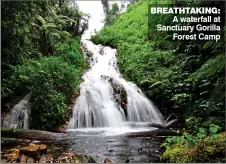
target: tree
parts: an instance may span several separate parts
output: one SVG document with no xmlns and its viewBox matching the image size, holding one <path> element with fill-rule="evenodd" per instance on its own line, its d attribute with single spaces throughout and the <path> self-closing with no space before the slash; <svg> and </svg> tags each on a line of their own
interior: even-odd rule
<svg viewBox="0 0 226 164">
<path fill-rule="evenodd" d="M 120 11 L 117 3 L 113 3 L 115 4 L 112 4 L 111 8 L 105 19 L 105 26 L 111 25 L 117 18 L 119 15 Z"/>
</svg>

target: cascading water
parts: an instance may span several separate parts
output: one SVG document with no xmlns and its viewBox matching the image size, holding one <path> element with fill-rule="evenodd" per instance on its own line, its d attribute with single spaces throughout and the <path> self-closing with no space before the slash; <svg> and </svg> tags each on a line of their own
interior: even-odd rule
<svg viewBox="0 0 226 164">
<path fill-rule="evenodd" d="M 12 107 L 12 109 L 10 111 L 3 120 L 2 125 L 4 127 L 13 128 L 17 128 L 28 129 L 28 122 L 29 116 L 28 118 L 30 106 L 29 101 L 29 95 L 26 95 L 19 103 Z"/>
<path fill-rule="evenodd" d="M 119 72 L 117 65 L 116 50 L 109 47 L 95 46 L 92 42 L 84 40 L 83 43 L 86 45 L 87 49 L 93 53 L 92 59 L 90 64 L 91 68 L 84 74 L 83 79 L 84 81 L 81 85 L 80 96 L 78 97 L 73 110 L 73 116 L 70 121 L 69 128 L 80 128 L 103 127 L 121 127 L 125 125 L 124 122 L 128 121 L 131 122 L 149 122 L 162 123 L 162 117 L 155 106 L 153 105 L 151 101 L 147 99 L 138 87 L 134 84 L 123 79 Z M 122 86 L 126 92 L 127 100 L 126 109 L 122 109 L 121 105 L 116 102 L 114 94 L 114 89 L 111 83 L 113 80 L 119 85 L 115 87 Z M 122 101 L 121 96 L 117 97 Z"/>
<path fill-rule="evenodd" d="M 100 45 L 95 45 L 87 39 L 89 39 L 92 31 L 97 31 L 104 25 L 101 21 L 101 17 L 104 13 L 97 13 L 97 11 L 102 11 L 95 8 L 95 11 L 91 9 L 88 10 L 84 2 L 78 2 L 80 9 L 86 9 L 91 16 L 89 27 L 83 36 L 82 39 L 83 44 L 87 50 L 93 54 L 89 60 L 90 64 L 90 68 L 83 76 L 84 82 L 80 86 L 80 94 L 75 103 L 73 110 L 73 115 L 69 122 L 68 129 L 82 128 L 105 127 L 117 128 L 130 127 L 131 124 L 144 122 L 155 123 L 162 123 L 162 115 L 149 99 L 148 100 L 139 88 L 134 84 L 123 79 L 118 69 L 117 65 L 116 50 L 109 47 L 104 47 Z M 97 6 L 97 1 L 93 3 Z M 99 1 L 99 7 L 101 4 Z"/>
<path fill-rule="evenodd" d="M 81 85 L 80 95 L 77 99 L 73 111 L 73 116 L 70 121 L 69 128 L 80 128 L 103 127 L 120 127 L 125 126 L 125 121 L 134 122 L 147 122 L 162 123 L 162 117 L 157 108 L 153 105 L 151 101 L 147 99 L 139 88 L 134 84 L 123 79 L 117 67 L 116 50 L 109 47 L 104 47 L 100 45 L 96 46 L 90 41 L 83 40 L 83 43 L 86 45 L 87 49 L 93 53 L 92 59 L 90 60 L 90 64 L 91 68 L 84 74 L 83 79 L 84 81 Z M 112 85 L 112 81 L 117 82 L 118 87 L 122 86 L 126 92 L 127 98 L 127 104 L 124 110 L 117 102 L 114 95 L 114 89 Z M 120 94 L 119 93 L 118 99 L 122 102 Z"/>
</svg>

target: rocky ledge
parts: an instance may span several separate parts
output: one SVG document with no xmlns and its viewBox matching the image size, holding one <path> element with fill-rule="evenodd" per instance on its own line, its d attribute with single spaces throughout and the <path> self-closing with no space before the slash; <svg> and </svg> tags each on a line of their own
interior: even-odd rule
<svg viewBox="0 0 226 164">
<path fill-rule="evenodd" d="M 1 152 L 2 163 L 96 163 L 96 162 L 92 157 L 87 155 L 79 154 L 72 152 L 57 152 L 59 153 L 54 152 L 54 149 L 48 148 L 46 145 L 42 144 L 30 144 L 24 147 L 17 148 L 6 150 Z"/>
</svg>

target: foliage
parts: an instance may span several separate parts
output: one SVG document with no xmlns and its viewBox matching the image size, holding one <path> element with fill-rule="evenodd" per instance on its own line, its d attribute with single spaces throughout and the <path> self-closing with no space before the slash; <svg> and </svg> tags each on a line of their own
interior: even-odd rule
<svg viewBox="0 0 226 164">
<path fill-rule="evenodd" d="M 140 1 L 128 7 L 125 13 L 122 14 L 111 26 L 107 26 L 91 38 L 95 43 L 117 47 L 118 57 L 118 63 L 121 71 L 126 79 L 133 81 L 141 87 L 145 93 L 160 109 L 165 116 L 172 112 L 179 116 L 190 120 L 195 119 L 195 122 L 190 121 L 189 127 L 193 130 L 197 132 L 199 127 L 207 128 L 212 124 L 216 124 L 223 128 L 225 124 L 224 122 L 225 91 L 225 84 L 224 79 L 225 70 L 224 39 L 222 31 L 218 33 L 221 34 L 221 40 L 217 42 L 211 41 L 194 42 L 182 41 L 179 42 L 169 39 L 170 32 L 158 32 L 155 27 L 159 22 L 166 23 L 170 17 L 163 19 L 161 15 L 148 19 L 148 5 L 163 3 L 169 6 L 176 5 L 194 5 L 193 2 L 182 2 L 170 0 L 162 2 L 150 0 L 146 1 Z M 207 5 L 217 5 L 221 8 L 220 4 L 211 3 Z M 204 5 L 201 1 L 195 5 Z M 225 26 L 223 23 L 221 29 Z"/>
<path fill-rule="evenodd" d="M 74 65 L 79 69 L 83 70 L 85 66 L 84 59 L 83 55 L 80 50 L 80 43 L 79 39 L 70 39 L 64 42 L 61 42 L 57 44 L 55 44 L 56 53 L 54 53 L 58 56 L 62 57 L 64 61 L 65 61 L 73 65 Z"/>
<path fill-rule="evenodd" d="M 107 15 L 106 16 L 104 21 L 106 26 L 109 25 L 113 24 L 114 21 L 115 23 L 115 21 L 119 15 L 119 8 L 117 4 L 118 3 L 113 3 L 110 10 L 109 10 Z"/>
<path fill-rule="evenodd" d="M 210 134 L 210 136 L 206 136 L 207 132 L 203 129 L 200 129 L 196 136 L 195 137 L 191 136 L 187 137 L 185 140 L 185 136 L 189 134 L 185 133 L 183 136 L 179 137 L 168 138 L 162 146 L 166 146 L 166 150 L 164 153 L 161 157 L 161 161 L 168 162 L 180 162 L 178 163 L 185 162 L 225 162 L 225 152 L 226 132 L 217 134 L 215 133 Z M 196 142 L 196 144 L 190 144 L 194 142 Z M 215 126 L 217 125 L 213 125 L 211 126 Z M 216 130 L 215 128 L 215 132 L 217 132 Z M 214 140 L 213 138 L 214 135 Z"/>
<path fill-rule="evenodd" d="M 159 2 L 154 0 L 142 0 L 137 3 L 132 5 L 127 8 L 126 12 L 119 16 L 113 24 L 105 27 L 97 34 L 92 36 L 91 40 L 96 43 L 116 47 L 119 67 L 125 78 L 136 83 L 145 93 L 158 107 L 165 116 L 172 113 L 185 120 L 189 129 L 180 137 L 167 138 L 163 145 L 167 148 L 162 158 L 169 162 L 199 162 L 210 161 L 214 159 L 213 154 L 221 155 L 225 147 L 222 140 L 218 141 L 216 136 L 223 137 L 226 133 L 217 135 L 216 132 L 224 132 L 225 122 L 225 62 L 224 48 L 225 42 L 223 30 L 225 26 L 222 22 L 220 32 L 221 38 L 218 42 L 210 41 L 174 41 L 170 38 L 171 32 L 157 32 L 156 25 L 160 23 L 171 25 L 169 21 L 171 18 L 171 14 L 163 18 L 163 14 L 148 18 L 148 5 L 164 4 L 167 6 L 186 6 L 191 5 L 204 6 L 208 4 L 203 2 L 185 1 L 180 2 L 172 0 L 163 1 Z M 209 2 L 208 6 L 217 6 L 220 8 L 225 4 L 214 2 Z M 206 158 L 209 154 L 211 159 Z M 224 17 L 224 11 L 221 16 Z M 214 144 L 218 144 L 219 148 Z"/>
<path fill-rule="evenodd" d="M 68 110 L 67 106 L 70 101 L 70 98 L 73 92 L 78 91 L 78 87 L 80 82 L 80 78 L 85 68 L 85 62 L 80 49 L 80 37 L 87 27 L 87 15 L 79 11 L 78 7 L 67 1 L 55 1 L 6 1 L 2 2 L 2 47 L 2 93 L 2 104 L 6 103 L 15 97 L 30 93 L 31 97 L 30 101 L 32 106 L 30 120 L 31 128 L 47 130 L 53 130 L 66 121 L 64 117 Z"/>
<path fill-rule="evenodd" d="M 67 63 L 62 61 L 61 57 L 45 57 L 40 60 L 30 60 L 26 61 L 21 65 L 16 66 L 11 77 L 10 81 L 9 81 L 14 88 L 11 89 L 16 90 L 26 90 L 31 93 L 31 97 L 32 108 L 31 113 L 33 126 L 37 127 L 41 129 L 49 129 L 54 128 L 61 123 L 62 123 L 65 112 L 66 112 L 68 100 L 70 99 L 70 96 L 77 86 L 79 86 L 80 80 L 81 72 L 76 69 L 76 67 Z"/>
</svg>

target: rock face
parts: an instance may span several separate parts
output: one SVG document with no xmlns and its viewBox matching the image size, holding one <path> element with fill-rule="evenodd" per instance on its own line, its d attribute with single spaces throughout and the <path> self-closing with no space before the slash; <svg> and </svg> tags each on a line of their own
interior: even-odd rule
<svg viewBox="0 0 226 164">
<path fill-rule="evenodd" d="M 110 77 L 109 82 L 111 85 L 113 89 L 113 97 L 117 104 L 122 108 L 124 112 L 126 117 L 127 117 L 127 93 L 124 87 L 115 80 L 111 78 Z"/>
<path fill-rule="evenodd" d="M 127 93 L 124 87 L 120 84 L 114 79 L 108 76 L 102 75 L 101 78 L 106 81 L 108 81 L 111 86 L 113 90 L 113 97 L 117 105 L 122 108 L 124 112 L 126 117 L 127 117 Z"/>
<path fill-rule="evenodd" d="M 90 63 L 91 63 L 92 59 L 93 61 L 92 55 L 93 57 L 93 52 L 92 52 L 87 49 L 87 45 L 83 43 L 81 43 L 81 48 L 80 46 L 81 50 L 81 53 L 82 51 L 85 56 L 87 62 Z"/>
<path fill-rule="evenodd" d="M 1 162 L 4 163 L 96 163 L 96 161 L 90 156 L 81 154 L 77 154 L 73 152 L 61 152 L 61 151 L 58 153 L 54 152 L 54 150 L 58 151 L 58 149 L 54 149 L 53 151 L 47 151 L 47 146 L 43 144 L 29 144 L 28 146 L 15 149 L 6 150 L 1 153 L 4 154 L 0 157 L 2 158 Z"/>
</svg>

